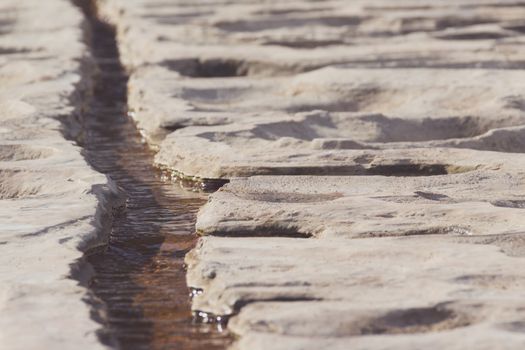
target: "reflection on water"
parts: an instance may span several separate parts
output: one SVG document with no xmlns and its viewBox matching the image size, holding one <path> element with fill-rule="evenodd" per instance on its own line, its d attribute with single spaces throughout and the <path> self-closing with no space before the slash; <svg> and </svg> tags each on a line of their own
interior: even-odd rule
<svg viewBox="0 0 525 350">
<path fill-rule="evenodd" d="M 98 21 L 93 15 L 93 9 L 87 4 L 82 4 L 91 25 L 92 53 L 97 63 L 99 70 L 95 80 L 94 93 L 83 119 L 85 128 L 81 141 L 88 159 L 96 169 L 111 176 L 128 196 L 125 208 L 116 212 L 109 244 L 106 250 L 95 252 L 87 258 L 94 267 L 96 274 L 90 286 L 94 292 L 107 306 L 107 325 L 100 337 L 107 342 L 115 338 L 122 349 L 224 349 L 229 343 L 230 337 L 215 325 L 195 323 L 190 312 L 189 290 L 186 285 L 183 261 L 185 254 L 195 245 L 194 225 L 195 213 L 206 199 L 205 195 L 184 191 L 175 185 L 161 181 L 160 173 L 153 167 L 153 153 L 142 141 L 134 125 L 125 114 L 127 77 L 120 64 L 112 27 Z"/>
</svg>

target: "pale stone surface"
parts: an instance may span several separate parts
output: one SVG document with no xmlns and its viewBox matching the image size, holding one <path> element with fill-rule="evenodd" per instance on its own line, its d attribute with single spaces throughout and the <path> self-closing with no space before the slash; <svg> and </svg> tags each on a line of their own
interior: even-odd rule
<svg viewBox="0 0 525 350">
<path fill-rule="evenodd" d="M 188 256 L 189 273 L 188 278 L 190 285 L 204 289 L 203 293 L 194 298 L 194 309 L 224 314 L 240 311 L 229 323 L 230 329 L 243 336 L 235 348 L 250 349 L 316 349 L 320 348 L 395 349 L 447 348 L 456 349 L 520 349 L 525 343 L 525 336 L 522 330 L 523 318 L 521 310 L 525 278 L 523 274 L 524 260 L 507 256 L 495 246 L 456 243 L 442 237 L 420 237 L 355 239 L 233 238 L 206 237 L 201 240 L 200 246 Z"/>
<path fill-rule="evenodd" d="M 117 26 L 121 56 L 131 74 L 129 85 L 129 108 L 146 139 L 161 150 L 156 159 L 158 164 L 188 176 L 207 178 L 226 178 L 237 175 L 246 175 L 246 169 L 235 169 L 248 166 L 248 172 L 256 174 L 297 172 L 279 169 L 285 160 L 291 168 L 304 166 L 297 161 L 311 149 L 311 158 L 318 158 L 319 150 L 329 149 L 346 160 L 345 149 L 359 148 L 454 147 L 520 152 L 523 146 L 524 99 L 522 93 L 522 10 L 511 1 L 494 3 L 489 1 L 403 2 L 368 1 L 286 2 L 230 2 L 226 5 L 213 2 L 193 6 L 183 3 L 153 3 L 143 0 L 99 0 L 100 12 Z M 267 158 L 262 156 L 260 148 L 269 150 Z M 317 169 L 326 165 L 315 160 Z M 302 173 L 320 173 L 318 169 Z"/>
<path fill-rule="evenodd" d="M 433 1 L 400 2 L 382 1 L 326 1 L 321 3 L 300 1 L 283 2 L 277 1 L 208 2 L 194 5 L 181 2 L 154 2 L 143 0 L 98 0 L 101 13 L 117 26 L 122 59 L 131 73 L 129 102 L 139 126 L 144 129 L 147 137 L 162 135 L 175 126 L 223 123 L 237 116 L 229 110 L 225 116 L 213 109 L 206 110 L 191 100 L 206 94 L 213 97 L 216 87 L 223 87 L 218 95 L 234 95 L 243 86 L 261 85 L 260 80 L 270 81 L 264 85 L 276 86 L 276 78 L 335 64 L 360 68 L 448 68 L 456 71 L 461 68 L 493 68 L 516 69 L 522 67 L 523 47 L 521 40 L 523 9 L 514 5 L 515 1 L 448 1 L 437 4 Z M 196 80 L 203 90 L 200 94 L 187 88 L 188 80 Z M 185 90 L 181 99 L 174 96 L 181 90 Z M 225 91 L 232 84 L 239 87 Z M 159 143 L 159 137 L 153 137 L 155 143 Z"/>
<path fill-rule="evenodd" d="M 153 2 L 145 0 L 99 0 L 100 10 L 117 28 L 120 52 L 129 73 L 129 110 L 149 143 L 158 148 L 156 163 L 178 174 L 205 179 L 235 179 L 211 198 L 198 217 L 197 229 L 203 234 L 264 237 L 204 237 L 188 258 L 188 283 L 197 289 L 193 309 L 218 315 L 232 315 L 228 327 L 239 337 L 234 349 L 522 349 L 525 344 L 522 313 L 523 265 L 524 150 L 524 7 L 515 1 L 470 0 L 452 1 L 410 0 L 259 1 Z M 235 177 L 254 175 L 332 175 L 328 177 L 299 176 L 289 177 L 259 176 L 243 180 Z M 278 237 L 300 235 L 311 239 Z"/>
<path fill-rule="evenodd" d="M 70 124 L 74 122 L 75 109 L 80 107 L 77 93 L 81 87 L 81 61 L 85 59 L 86 49 L 83 43 L 82 14 L 67 0 L 25 1 L 5 0 L 0 5 L 0 339 L 0 348 L 9 350 L 46 349 L 102 349 L 95 332 L 100 326 L 91 317 L 87 291 L 71 275 L 86 284 L 91 273 L 82 262 L 83 251 L 103 241 L 112 199 L 118 192 L 106 177 L 92 170 L 83 158 L 78 147 L 61 133 L 62 123 Z"/>
<path fill-rule="evenodd" d="M 256 121 L 240 121 L 229 125 L 209 127 L 188 127 L 171 133 L 162 144 L 156 160 L 160 165 L 188 175 L 204 178 L 226 178 L 259 174 L 308 175 L 324 174 L 333 175 L 349 175 L 363 173 L 362 168 L 371 163 L 380 163 L 381 158 L 388 158 L 394 163 L 396 157 L 398 163 L 416 162 L 437 163 L 455 165 L 456 159 L 469 158 L 471 153 L 467 151 L 449 151 L 444 148 L 465 148 L 494 151 L 519 152 L 525 150 L 524 137 L 525 129 L 520 123 L 521 117 L 489 121 L 480 118 L 464 117 L 431 118 L 420 120 L 392 119 L 379 115 L 335 115 L 320 111 L 301 114 L 291 117 L 276 117 L 260 118 Z M 435 153 L 450 154 L 450 158 L 440 157 L 434 158 Z M 489 128 L 498 123 L 499 127 Z M 507 123 L 514 126 L 503 127 Z"/>
<path fill-rule="evenodd" d="M 524 345 L 520 300 L 524 281 L 521 272 L 525 250 L 523 235 L 523 167 L 515 163 L 495 170 L 477 170 L 461 174 L 419 177 L 385 177 L 381 176 L 325 177 L 300 176 L 288 177 L 261 176 L 233 180 L 213 195 L 198 217 L 197 227 L 202 233 L 231 236 L 202 238 L 199 247 L 187 257 L 189 285 L 202 290 L 193 300 L 193 309 L 220 315 L 234 315 L 229 324 L 230 330 L 243 336 L 235 347 L 241 349 L 266 349 L 272 342 L 279 343 L 278 349 L 355 348 L 360 349 L 481 348 L 518 349 Z M 316 236 L 318 239 L 282 238 L 288 235 Z M 230 237 L 234 235 L 267 237 Z"/>
<path fill-rule="evenodd" d="M 521 94 L 523 86 L 520 72 L 492 70 L 378 69 L 363 69 L 328 67 L 311 72 L 277 80 L 259 80 L 249 85 L 241 81 L 214 81 L 214 88 L 208 81 L 192 80 L 180 83 L 180 94 L 173 90 L 173 97 L 182 96 L 199 110 L 217 110 L 222 114 L 239 112 L 239 120 L 227 125 L 183 128 L 172 133 L 162 142 L 156 161 L 162 165 L 187 175 L 205 178 L 226 178 L 234 176 L 254 174 L 309 174 L 328 173 L 341 174 L 345 171 L 328 170 L 324 167 L 338 167 L 354 162 L 351 149 L 377 149 L 431 147 L 456 147 L 516 152 L 523 152 L 523 123 L 525 116 Z M 292 113 L 303 110 L 320 110 L 310 112 Z M 302 167 L 309 170 L 293 171 Z M 289 169 L 282 170 L 284 162 Z M 265 111 L 258 114 L 249 111 Z"/>
<path fill-rule="evenodd" d="M 448 175 L 404 177 L 391 176 L 305 177 L 253 177 L 245 179 L 235 179 L 212 195 L 206 206 L 200 210 L 196 227 L 201 234 L 248 236 L 266 235 L 271 236 L 313 236 L 326 238 L 343 237 L 371 237 L 442 234 L 459 235 L 510 235 L 524 232 L 523 211 L 525 207 L 525 173 L 515 171 L 524 165 L 510 164 L 517 167 L 513 171 L 502 166 L 497 170 L 477 170 L 460 174 Z"/>
</svg>

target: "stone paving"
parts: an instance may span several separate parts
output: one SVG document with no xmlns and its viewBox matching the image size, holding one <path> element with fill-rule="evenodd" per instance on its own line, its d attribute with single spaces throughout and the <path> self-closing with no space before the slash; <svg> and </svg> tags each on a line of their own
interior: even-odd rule
<svg viewBox="0 0 525 350">
<path fill-rule="evenodd" d="M 101 12 L 117 27 L 122 59 L 131 73 L 128 107 L 147 140 L 158 149 L 156 164 L 183 178 L 231 180 L 213 195 L 198 215 L 197 230 L 203 236 L 198 247 L 187 256 L 189 285 L 196 288 L 193 310 L 230 318 L 228 328 L 239 337 L 235 349 L 421 349 L 518 349 L 524 346 L 522 303 L 524 176 L 523 165 L 525 109 L 522 78 L 525 7 L 513 1 L 264 1 L 212 1 L 200 3 L 100 0 Z"/>
<path fill-rule="evenodd" d="M 95 0 L 100 17 L 115 26 L 122 63 L 129 73 L 128 110 L 146 140 L 157 152 L 155 164 L 183 180 L 230 182 L 213 194 L 199 213 L 196 229 L 202 236 L 197 247 L 186 256 L 188 284 L 194 288 L 193 310 L 211 319 L 221 317 L 236 337 L 233 349 L 522 349 L 525 345 L 524 317 L 525 191 L 525 4 L 514 0 L 363 0 L 291 1 L 221 0 L 191 1 Z M 0 243 L 0 297 L 0 342 L 12 349 L 51 348 L 103 348 L 94 335 L 98 325 L 89 318 L 86 289 L 68 276 L 87 281 L 91 273 L 82 260 L 82 251 L 101 243 L 118 190 L 108 179 L 88 167 L 77 146 L 63 136 L 82 140 L 81 119 L 82 95 L 89 91 L 89 55 L 83 40 L 83 20 L 80 11 L 67 1 L 5 1 L 0 6 L 0 220 L 2 229 Z"/>
<path fill-rule="evenodd" d="M 82 79 L 87 53 L 83 40 L 83 15 L 69 1 L 17 1 L 5 0 L 0 5 L 0 343 L 2 349 L 103 349 L 95 333 L 100 326 L 90 316 L 93 308 L 84 301 L 91 299 L 82 283 L 87 283 L 92 271 L 83 263 L 83 252 L 93 246 L 103 243 L 103 232 L 109 217 L 107 213 L 116 190 L 108 179 L 90 168 L 81 154 L 81 149 L 66 138 L 78 137 L 81 131 L 78 116 L 81 109 L 81 96 L 86 84 Z"/>
</svg>

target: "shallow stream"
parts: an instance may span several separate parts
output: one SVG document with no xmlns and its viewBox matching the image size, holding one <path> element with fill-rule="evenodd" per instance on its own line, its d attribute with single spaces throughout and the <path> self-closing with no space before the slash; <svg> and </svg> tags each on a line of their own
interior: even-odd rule
<svg viewBox="0 0 525 350">
<path fill-rule="evenodd" d="M 125 192 L 127 199 L 125 207 L 115 212 L 109 243 L 106 249 L 90 253 L 87 259 L 95 269 L 95 275 L 89 287 L 105 306 L 106 314 L 102 319 L 105 325 L 100 334 L 102 341 L 126 349 L 224 349 L 231 339 L 218 325 L 197 323 L 191 315 L 189 293 L 185 280 L 184 256 L 195 244 L 194 224 L 196 211 L 207 200 L 205 195 L 183 190 L 178 185 L 162 180 L 161 174 L 153 165 L 154 152 L 145 144 L 133 122 L 126 114 L 127 94 L 127 76 L 120 62 L 113 28 L 97 18 L 95 9 L 89 1 L 80 1 L 90 26 L 89 41 L 98 72 L 94 80 L 94 90 L 83 117 L 84 129 L 81 141 L 86 157 L 95 169 L 109 175 Z"/>
</svg>

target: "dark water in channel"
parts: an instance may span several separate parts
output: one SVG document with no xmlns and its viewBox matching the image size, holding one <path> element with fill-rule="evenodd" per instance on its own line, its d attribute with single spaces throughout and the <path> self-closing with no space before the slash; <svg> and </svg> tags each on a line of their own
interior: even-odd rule
<svg viewBox="0 0 525 350">
<path fill-rule="evenodd" d="M 115 214 L 109 245 L 106 250 L 91 254 L 88 258 L 96 273 L 90 285 L 93 293 L 107 305 L 107 326 L 101 333 L 101 339 L 106 342 L 116 339 L 118 347 L 124 349 L 224 349 L 230 341 L 228 334 L 219 331 L 217 325 L 195 323 L 190 312 L 189 292 L 185 282 L 184 255 L 195 245 L 194 224 L 196 211 L 206 200 L 205 195 L 184 191 L 178 186 L 161 180 L 160 173 L 153 166 L 153 153 L 143 142 L 133 123 L 126 115 L 126 87 L 127 77 L 120 63 L 113 29 L 108 25 L 97 20 L 94 9 L 88 1 L 78 1 L 86 14 L 91 28 L 90 38 L 92 50 L 99 72 L 95 80 L 94 92 L 83 120 L 85 128 L 82 142 L 87 158 L 95 169 L 111 176 L 126 193 L 128 198 L 125 209 Z"/>
</svg>

